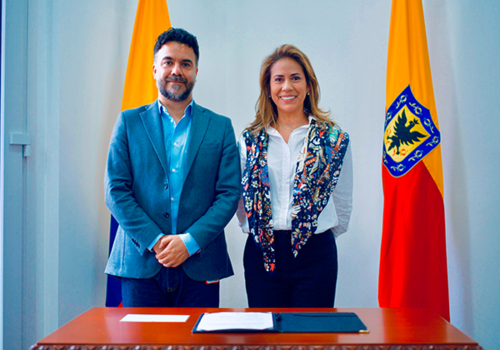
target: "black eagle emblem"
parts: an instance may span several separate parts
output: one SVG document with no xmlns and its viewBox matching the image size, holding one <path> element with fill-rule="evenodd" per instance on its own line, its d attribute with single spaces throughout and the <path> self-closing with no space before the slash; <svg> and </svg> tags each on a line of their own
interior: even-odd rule
<svg viewBox="0 0 500 350">
<path fill-rule="evenodd" d="M 417 131 L 410 131 L 414 126 L 419 124 L 418 118 L 410 121 L 408 126 L 406 126 L 407 118 L 404 110 L 395 123 L 394 131 L 394 135 L 387 138 L 391 141 L 388 151 L 396 147 L 396 154 L 399 155 L 400 153 L 399 148 L 403 145 L 408 145 L 420 141 L 421 137 L 422 138 L 426 136 Z"/>
</svg>

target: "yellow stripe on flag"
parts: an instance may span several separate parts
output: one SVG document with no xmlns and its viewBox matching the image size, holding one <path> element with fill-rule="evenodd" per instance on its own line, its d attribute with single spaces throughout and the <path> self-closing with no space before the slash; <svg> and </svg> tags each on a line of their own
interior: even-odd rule
<svg viewBox="0 0 500 350">
<path fill-rule="evenodd" d="M 158 97 L 158 92 L 152 72 L 152 67 L 154 59 L 154 46 L 159 35 L 170 28 L 171 24 L 166 0 L 139 0 L 129 54 L 127 69 L 123 93 L 121 110 L 136 108 L 143 105 L 151 103 Z"/>
<path fill-rule="evenodd" d="M 431 74 L 422 2 L 418 0 L 394 0 L 392 5 L 389 41 L 386 98 L 386 107 L 390 106 L 402 91 L 409 85 L 416 99 L 429 110 L 433 121 L 439 130 L 439 127 Z M 441 146 L 439 145 L 426 156 L 423 161 L 440 191 L 442 196 L 444 195 L 441 150 Z"/>
</svg>

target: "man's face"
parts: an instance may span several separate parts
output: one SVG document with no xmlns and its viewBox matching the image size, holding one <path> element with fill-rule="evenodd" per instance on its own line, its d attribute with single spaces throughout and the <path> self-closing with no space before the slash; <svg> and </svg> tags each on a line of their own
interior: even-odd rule
<svg viewBox="0 0 500 350">
<path fill-rule="evenodd" d="M 155 61 L 153 65 L 153 73 L 159 91 L 165 98 L 174 102 L 181 102 L 191 97 L 192 90 L 194 86 L 198 70 L 197 66 L 196 57 L 193 49 L 186 45 L 176 42 L 168 42 L 157 52 Z"/>
</svg>

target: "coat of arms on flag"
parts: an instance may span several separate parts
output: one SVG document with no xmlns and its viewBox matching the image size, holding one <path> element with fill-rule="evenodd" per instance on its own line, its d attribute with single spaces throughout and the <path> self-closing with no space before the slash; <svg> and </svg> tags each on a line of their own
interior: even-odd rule
<svg viewBox="0 0 500 350">
<path fill-rule="evenodd" d="M 399 177 L 405 174 L 414 166 L 428 154 L 439 144 L 441 139 L 439 130 L 434 123 L 428 109 L 417 101 L 408 85 L 395 100 L 388 109 L 386 114 L 383 153 L 383 163 L 393 177 Z"/>
</svg>

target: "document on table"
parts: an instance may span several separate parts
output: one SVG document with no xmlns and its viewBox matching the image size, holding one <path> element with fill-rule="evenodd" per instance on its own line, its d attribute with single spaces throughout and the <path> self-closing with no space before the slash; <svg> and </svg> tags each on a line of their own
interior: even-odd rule
<svg viewBox="0 0 500 350">
<path fill-rule="evenodd" d="M 195 328 L 195 331 L 208 332 L 214 331 L 235 330 L 259 331 L 273 329 L 275 328 L 273 318 L 274 320 L 273 312 L 220 312 L 218 313 L 204 313 Z"/>
<path fill-rule="evenodd" d="M 121 322 L 186 322 L 190 315 L 172 315 L 150 314 L 128 314 L 119 321 Z"/>
</svg>

